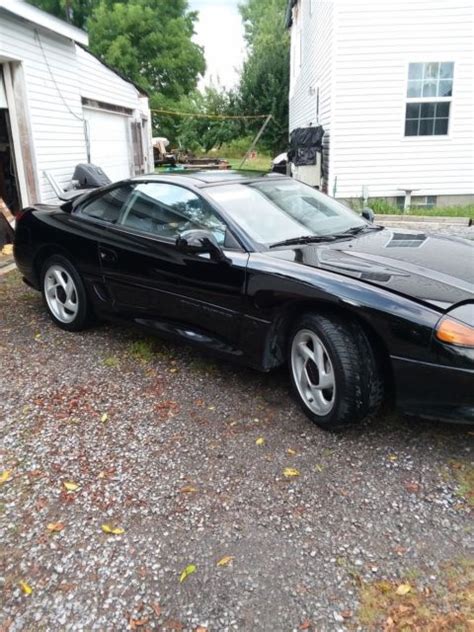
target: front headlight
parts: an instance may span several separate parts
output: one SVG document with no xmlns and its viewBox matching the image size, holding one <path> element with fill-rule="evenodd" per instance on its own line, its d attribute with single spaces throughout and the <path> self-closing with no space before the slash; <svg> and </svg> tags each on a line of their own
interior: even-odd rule
<svg viewBox="0 0 474 632">
<path fill-rule="evenodd" d="M 466 347 L 474 347 L 474 328 L 455 319 L 445 315 L 439 322 L 436 329 L 436 338 L 444 343 Z"/>
</svg>

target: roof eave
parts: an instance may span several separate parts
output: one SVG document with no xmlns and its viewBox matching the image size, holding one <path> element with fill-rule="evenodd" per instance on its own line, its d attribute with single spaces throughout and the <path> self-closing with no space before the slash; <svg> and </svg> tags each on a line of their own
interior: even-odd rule
<svg viewBox="0 0 474 632">
<path fill-rule="evenodd" d="M 89 41 L 87 33 L 76 27 L 34 6 L 20 0 L 0 0 L 0 9 L 5 11 L 33 24 L 61 36 L 74 41 L 86 47 Z"/>
</svg>

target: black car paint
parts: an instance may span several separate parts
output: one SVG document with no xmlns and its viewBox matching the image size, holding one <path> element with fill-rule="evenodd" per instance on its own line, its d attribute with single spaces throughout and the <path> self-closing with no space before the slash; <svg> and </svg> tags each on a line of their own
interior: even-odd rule
<svg viewBox="0 0 474 632">
<path fill-rule="evenodd" d="M 15 256 L 19 269 L 30 284 L 39 287 L 39 262 L 47 253 L 60 252 L 72 259 L 83 278 L 96 311 L 106 317 L 128 320 L 166 335 L 174 335 L 262 370 L 268 370 L 284 362 L 287 333 L 292 319 L 306 308 L 343 312 L 360 322 L 383 355 L 394 380 L 396 403 L 405 412 L 457 421 L 474 421 L 474 350 L 443 344 L 434 337 L 435 327 L 444 313 L 463 304 L 465 314 L 474 311 L 474 287 L 470 281 L 468 260 L 472 255 L 471 245 L 465 241 L 402 231 L 410 245 L 386 247 L 399 239 L 400 232 L 383 230 L 325 244 L 297 245 L 269 250 L 255 244 L 206 194 L 206 187 L 219 186 L 223 177 L 186 176 L 150 177 L 154 180 L 173 181 L 200 194 L 220 213 L 241 247 L 224 252 L 229 261 L 217 261 L 202 253 L 181 253 L 173 241 L 149 236 L 80 216 L 81 199 L 70 212 L 40 205 L 20 219 L 15 240 Z M 244 183 L 246 178 L 231 176 Z"/>
</svg>

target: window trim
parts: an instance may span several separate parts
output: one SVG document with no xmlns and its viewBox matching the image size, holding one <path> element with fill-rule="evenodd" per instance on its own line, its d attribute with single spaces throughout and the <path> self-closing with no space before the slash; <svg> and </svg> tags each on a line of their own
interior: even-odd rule
<svg viewBox="0 0 474 632">
<path fill-rule="evenodd" d="M 449 60 L 440 61 L 438 54 L 435 58 L 427 57 L 419 58 L 407 58 L 405 65 L 405 72 L 403 84 L 403 98 L 401 122 L 401 139 L 406 142 L 420 142 L 420 139 L 431 143 L 436 142 L 452 140 L 452 124 L 453 114 L 455 110 L 455 99 L 456 69 L 458 64 L 458 60 L 456 56 L 452 55 Z M 453 63 L 452 94 L 448 97 L 408 97 L 409 66 L 415 63 L 421 63 L 425 64 L 432 63 Z M 406 117 L 406 105 L 412 103 L 442 103 L 444 102 L 450 103 L 450 107 L 447 134 L 417 135 L 405 135 Z"/>
</svg>

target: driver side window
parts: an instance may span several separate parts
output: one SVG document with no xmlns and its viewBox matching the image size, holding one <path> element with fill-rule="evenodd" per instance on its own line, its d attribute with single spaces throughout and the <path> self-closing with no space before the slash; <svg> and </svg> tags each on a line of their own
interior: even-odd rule
<svg viewBox="0 0 474 632">
<path fill-rule="evenodd" d="M 185 231 L 192 229 L 203 229 L 211 231 L 220 245 L 224 245 L 226 227 L 206 201 L 188 189 L 173 184 L 153 182 L 136 184 L 133 192 L 125 206 L 120 223 L 124 226 L 159 237 L 175 239 Z"/>
</svg>

